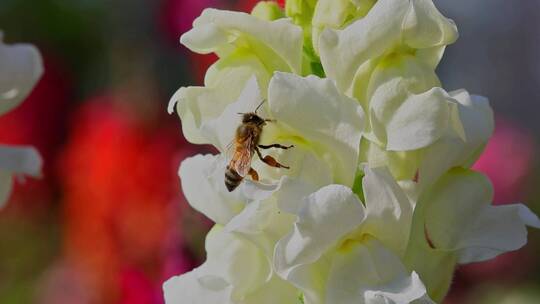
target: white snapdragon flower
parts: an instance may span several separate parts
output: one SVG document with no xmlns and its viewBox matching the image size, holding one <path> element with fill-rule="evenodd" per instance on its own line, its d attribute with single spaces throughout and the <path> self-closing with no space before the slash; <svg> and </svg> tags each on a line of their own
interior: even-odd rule
<svg viewBox="0 0 540 304">
<path fill-rule="evenodd" d="M 350 188 L 340 185 L 329 185 L 303 197 L 295 211 L 298 219 L 290 233 L 279 241 L 275 250 L 275 268 L 278 273 L 303 291 L 306 303 L 389 303 L 409 303 L 414 300 L 426 298 L 426 289 L 416 273 L 407 271 L 401 259 L 406 249 L 413 213 L 413 206 L 401 189 L 385 169 L 367 169 L 363 182 L 363 188 L 366 206 Z"/>
<path fill-rule="evenodd" d="M 289 0 L 285 7 L 286 18 L 275 4 L 263 3 L 254 8 L 253 15 L 207 9 L 181 41 L 191 50 L 202 53 L 215 52 L 220 58 L 207 72 L 204 87 L 181 88 L 171 99 L 168 112 L 176 111 L 180 116 L 185 137 L 192 143 L 213 145 L 220 151 L 218 155 L 200 155 L 184 160 L 179 171 L 183 191 L 190 205 L 215 222 L 216 226 L 206 238 L 207 262 L 191 272 L 171 279 L 163 286 L 167 304 L 188 303 L 302 303 L 306 304 L 377 303 L 430 303 L 442 301 L 448 289 L 456 264 L 486 260 L 504 252 L 520 248 L 526 241 L 526 226 L 540 227 L 539 219 L 523 205 L 491 207 L 491 189 L 484 176 L 468 169 L 481 153 L 493 130 L 493 115 L 487 99 L 462 91 L 446 92 L 434 71 L 446 47 L 457 39 L 457 26 L 438 11 L 431 0 Z M 269 168 L 254 155 L 251 166 L 259 172 L 260 182 L 246 177 L 235 191 L 229 192 L 224 183 L 228 148 L 241 121 L 238 113 L 253 112 L 260 105 L 258 116 L 273 120 L 264 127 L 260 144 L 295 145 L 291 150 L 263 150 L 291 169 Z"/>
<path fill-rule="evenodd" d="M 3 42 L 3 35 L 0 31 L 0 116 L 17 107 L 29 94 L 43 73 L 43 67 L 41 57 L 38 51 L 33 45 L 23 44 L 8 45 Z M 33 176 L 39 176 L 41 171 L 42 161 L 37 151 L 31 147 L 20 147 L 0 145 L 0 208 L 7 200 L 11 192 L 13 183 L 13 175 L 18 176 L 28 175 Z"/>
</svg>

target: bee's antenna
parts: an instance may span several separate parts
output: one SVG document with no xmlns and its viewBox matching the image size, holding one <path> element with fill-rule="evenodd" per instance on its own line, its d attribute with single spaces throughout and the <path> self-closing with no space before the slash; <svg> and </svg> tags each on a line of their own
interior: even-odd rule
<svg viewBox="0 0 540 304">
<path fill-rule="evenodd" d="M 255 110 L 255 113 L 257 113 L 258 109 L 263 105 L 266 100 L 267 99 L 263 99 L 261 103 L 259 104 Z"/>
</svg>

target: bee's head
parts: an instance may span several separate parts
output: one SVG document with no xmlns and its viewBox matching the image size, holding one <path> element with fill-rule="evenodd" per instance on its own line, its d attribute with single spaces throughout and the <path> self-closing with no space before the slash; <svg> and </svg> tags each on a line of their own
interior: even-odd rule
<svg viewBox="0 0 540 304">
<path fill-rule="evenodd" d="M 252 112 L 250 113 L 246 113 L 242 114 L 242 123 L 253 123 L 259 125 L 263 125 L 265 124 L 265 120 L 258 116 L 256 113 Z"/>
</svg>

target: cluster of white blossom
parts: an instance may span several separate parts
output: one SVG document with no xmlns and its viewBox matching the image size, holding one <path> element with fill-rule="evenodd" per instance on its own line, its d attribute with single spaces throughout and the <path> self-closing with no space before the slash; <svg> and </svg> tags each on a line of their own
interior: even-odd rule
<svg viewBox="0 0 540 304">
<path fill-rule="evenodd" d="M 490 259 L 504 252 L 518 249 L 526 243 L 527 226 L 540 227 L 540 220 L 524 204 L 491 206 L 493 190 L 488 178 L 470 168 L 481 153 L 493 131 L 493 113 L 486 98 L 472 95 L 463 90 L 448 92 L 442 88 L 435 71 L 446 47 L 459 37 L 454 22 L 444 17 L 429 0 L 288 0 L 284 10 L 272 2 L 260 2 L 250 14 L 207 8 L 195 22 L 193 29 L 182 36 L 181 42 L 195 53 L 217 53 L 220 59 L 207 70 L 204 87 L 183 87 L 173 96 L 168 111 L 178 111 L 185 137 L 192 143 L 214 145 L 221 153 L 217 155 L 200 155 L 184 160 L 179 171 L 183 190 L 189 204 L 216 223 L 206 238 L 207 261 L 195 270 L 166 281 L 164 291 L 167 304 L 264 304 L 427 303 L 440 302 L 448 291 L 456 265 Z M 225 153 L 240 123 L 239 112 L 252 112 L 262 100 L 267 100 L 257 114 L 276 121 L 265 126 L 260 143 L 294 145 L 294 149 L 269 151 L 279 162 L 290 166 L 289 170 L 268 167 L 255 157 L 252 164 L 262 181 L 245 180 L 234 192 L 228 192 L 223 181 L 227 161 Z"/>
<path fill-rule="evenodd" d="M 0 116 L 17 107 L 29 94 L 43 73 L 42 59 L 38 51 L 33 45 L 23 44 L 8 45 L 3 42 L 3 35 L 0 30 Z M 41 172 L 42 161 L 40 156 L 34 148 L 23 146 L 0 145 L 0 208 L 4 205 L 9 197 L 12 190 L 13 182 L 13 175 L 18 176 L 26 175 L 35 176 L 39 176 Z"/>
</svg>

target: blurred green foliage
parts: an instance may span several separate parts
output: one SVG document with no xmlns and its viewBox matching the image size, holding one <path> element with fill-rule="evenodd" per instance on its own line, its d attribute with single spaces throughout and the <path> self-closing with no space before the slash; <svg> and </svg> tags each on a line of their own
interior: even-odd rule
<svg viewBox="0 0 540 304">
<path fill-rule="evenodd" d="M 59 234 L 58 219 L 51 216 L 32 218 L 32 220 L 26 220 L 19 215 L 15 214 L 0 216 L 0 303 L 10 304 L 27 303 L 33 303 L 35 294 L 36 286 L 39 282 L 43 270 L 47 268 L 57 255 L 60 242 Z"/>
</svg>

